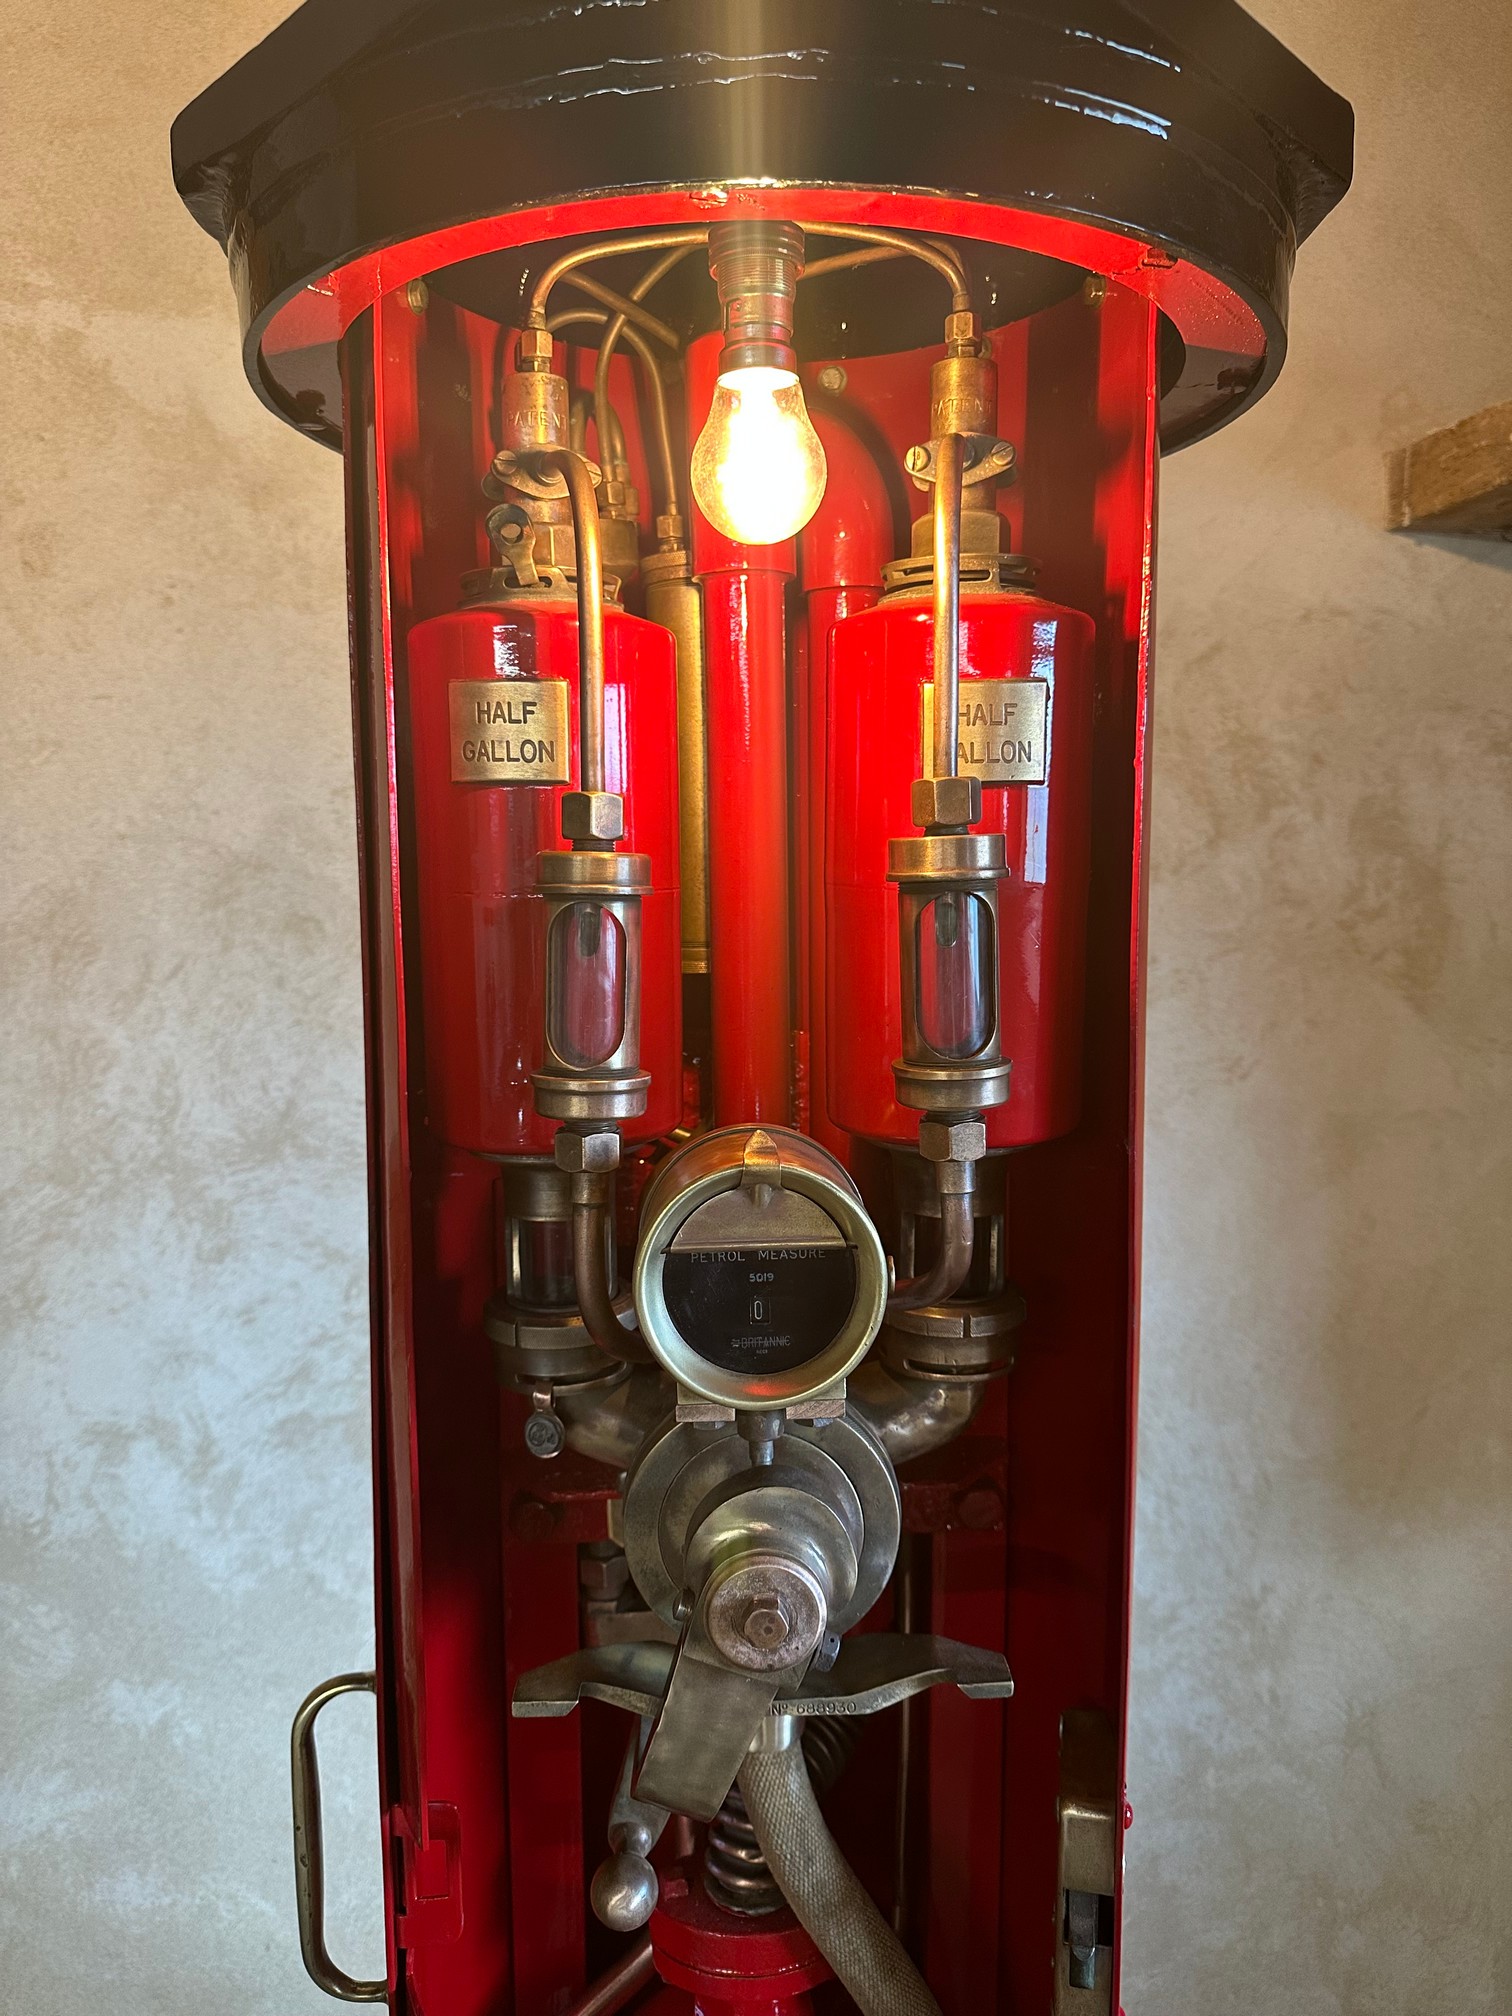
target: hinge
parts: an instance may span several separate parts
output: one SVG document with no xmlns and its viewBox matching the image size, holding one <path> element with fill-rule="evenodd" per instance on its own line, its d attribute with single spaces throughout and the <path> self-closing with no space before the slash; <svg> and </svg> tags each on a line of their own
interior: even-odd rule
<svg viewBox="0 0 1512 2016">
<path fill-rule="evenodd" d="M 1054 2016 L 1112 2016 L 1114 1915 L 1119 1852 L 1117 1746 L 1111 1721 L 1097 1710 L 1078 1710 L 1066 1712 L 1061 1724 L 1060 1787 L 1057 1805 L 1059 1845 Z"/>
<path fill-rule="evenodd" d="M 427 1809 L 427 1840 L 421 1844 L 412 1838 L 400 1808 L 393 1809 L 392 1831 L 400 1843 L 403 1874 L 403 1906 L 396 1916 L 396 1940 L 400 1947 L 411 1948 L 449 1943 L 459 1939 L 463 1926 L 459 1816 L 456 1807 L 446 1802 L 429 1802 Z"/>
</svg>

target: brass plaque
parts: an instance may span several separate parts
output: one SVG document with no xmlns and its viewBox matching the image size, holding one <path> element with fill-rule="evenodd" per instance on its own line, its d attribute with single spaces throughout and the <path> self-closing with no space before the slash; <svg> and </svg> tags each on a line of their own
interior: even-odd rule
<svg viewBox="0 0 1512 2016">
<path fill-rule="evenodd" d="M 1040 679 L 963 680 L 959 687 L 957 768 L 961 775 L 974 775 L 985 784 L 1043 784 L 1047 778 L 1048 681 Z M 933 742 L 933 686 L 927 683 L 922 689 L 921 758 L 927 775 L 927 755 Z"/>
<path fill-rule="evenodd" d="M 569 685 L 559 680 L 454 681 L 449 691 L 451 775 L 454 782 L 554 785 L 570 782 Z"/>
</svg>

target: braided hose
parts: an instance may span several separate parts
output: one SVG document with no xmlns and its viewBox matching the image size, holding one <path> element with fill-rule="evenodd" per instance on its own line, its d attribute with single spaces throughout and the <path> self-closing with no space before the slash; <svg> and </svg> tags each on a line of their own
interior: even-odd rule
<svg viewBox="0 0 1512 2016">
<path fill-rule="evenodd" d="M 781 1750 L 753 1750 L 743 1763 L 737 1783 L 764 1857 L 794 1912 L 864 2016 L 942 2016 L 936 1999 L 840 1851 L 822 1818 L 800 1746 L 793 1744 Z"/>
</svg>

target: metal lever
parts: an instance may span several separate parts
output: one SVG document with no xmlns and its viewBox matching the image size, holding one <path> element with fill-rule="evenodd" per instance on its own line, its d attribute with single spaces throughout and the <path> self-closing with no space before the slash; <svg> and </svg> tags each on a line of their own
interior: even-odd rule
<svg viewBox="0 0 1512 2016">
<path fill-rule="evenodd" d="M 387 1981 L 361 1981 L 347 1974 L 333 1962 L 326 1947 L 324 1925 L 324 1869 L 319 1770 L 314 1728 L 320 1711 L 331 1701 L 343 1695 L 362 1692 L 376 1695 L 376 1675 L 371 1672 L 337 1675 L 312 1691 L 297 1710 L 291 1729 L 291 1772 L 296 1891 L 302 1957 L 307 1973 L 319 1988 L 334 1998 L 353 2003 L 386 2002 L 389 1991 Z"/>
<path fill-rule="evenodd" d="M 659 1880 L 649 1858 L 670 1817 L 668 1810 L 636 1798 L 633 1781 L 651 1729 L 645 1717 L 631 1734 L 609 1815 L 607 1836 L 611 1853 L 599 1866 L 591 1883 L 591 1901 L 596 1917 L 612 1931 L 639 1930 L 650 1919 L 659 1898 Z"/>
<path fill-rule="evenodd" d="M 876 1633 L 845 1641 L 830 1672 L 809 1672 L 797 1686 L 775 1693 L 771 1709 L 788 1716 L 873 1714 L 938 1685 L 952 1684 L 971 1699 L 1007 1699 L 1014 1686 L 1004 1655 L 933 1635 Z M 600 1699 L 645 1717 L 661 1710 L 673 1675 L 674 1649 L 664 1644 L 637 1642 L 602 1646 L 575 1653 L 525 1674 L 517 1685 L 511 1711 L 518 1717 L 554 1717 L 569 1714 L 582 1698 Z M 723 1684 L 733 1678 L 726 1668 L 719 1676 Z"/>
<path fill-rule="evenodd" d="M 635 1783 L 637 1797 L 708 1822 L 716 1816 L 773 1701 L 783 1672 L 744 1672 L 721 1659 L 698 1630 L 696 1613 L 678 1648 Z"/>
</svg>

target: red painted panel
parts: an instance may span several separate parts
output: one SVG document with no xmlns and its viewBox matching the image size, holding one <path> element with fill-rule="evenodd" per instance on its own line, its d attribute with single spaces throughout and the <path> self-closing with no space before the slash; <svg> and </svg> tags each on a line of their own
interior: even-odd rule
<svg viewBox="0 0 1512 2016">
<path fill-rule="evenodd" d="M 754 1120 L 787 1125 L 791 1117 L 792 1034 L 786 589 L 797 565 L 793 542 L 766 548 L 742 548 L 717 532 L 692 506 L 692 559 L 703 591 L 709 803 L 713 1118 L 715 1126 Z M 696 435 L 712 396 L 720 338 L 716 335 L 696 340 L 687 356 L 689 434 Z"/>
</svg>

